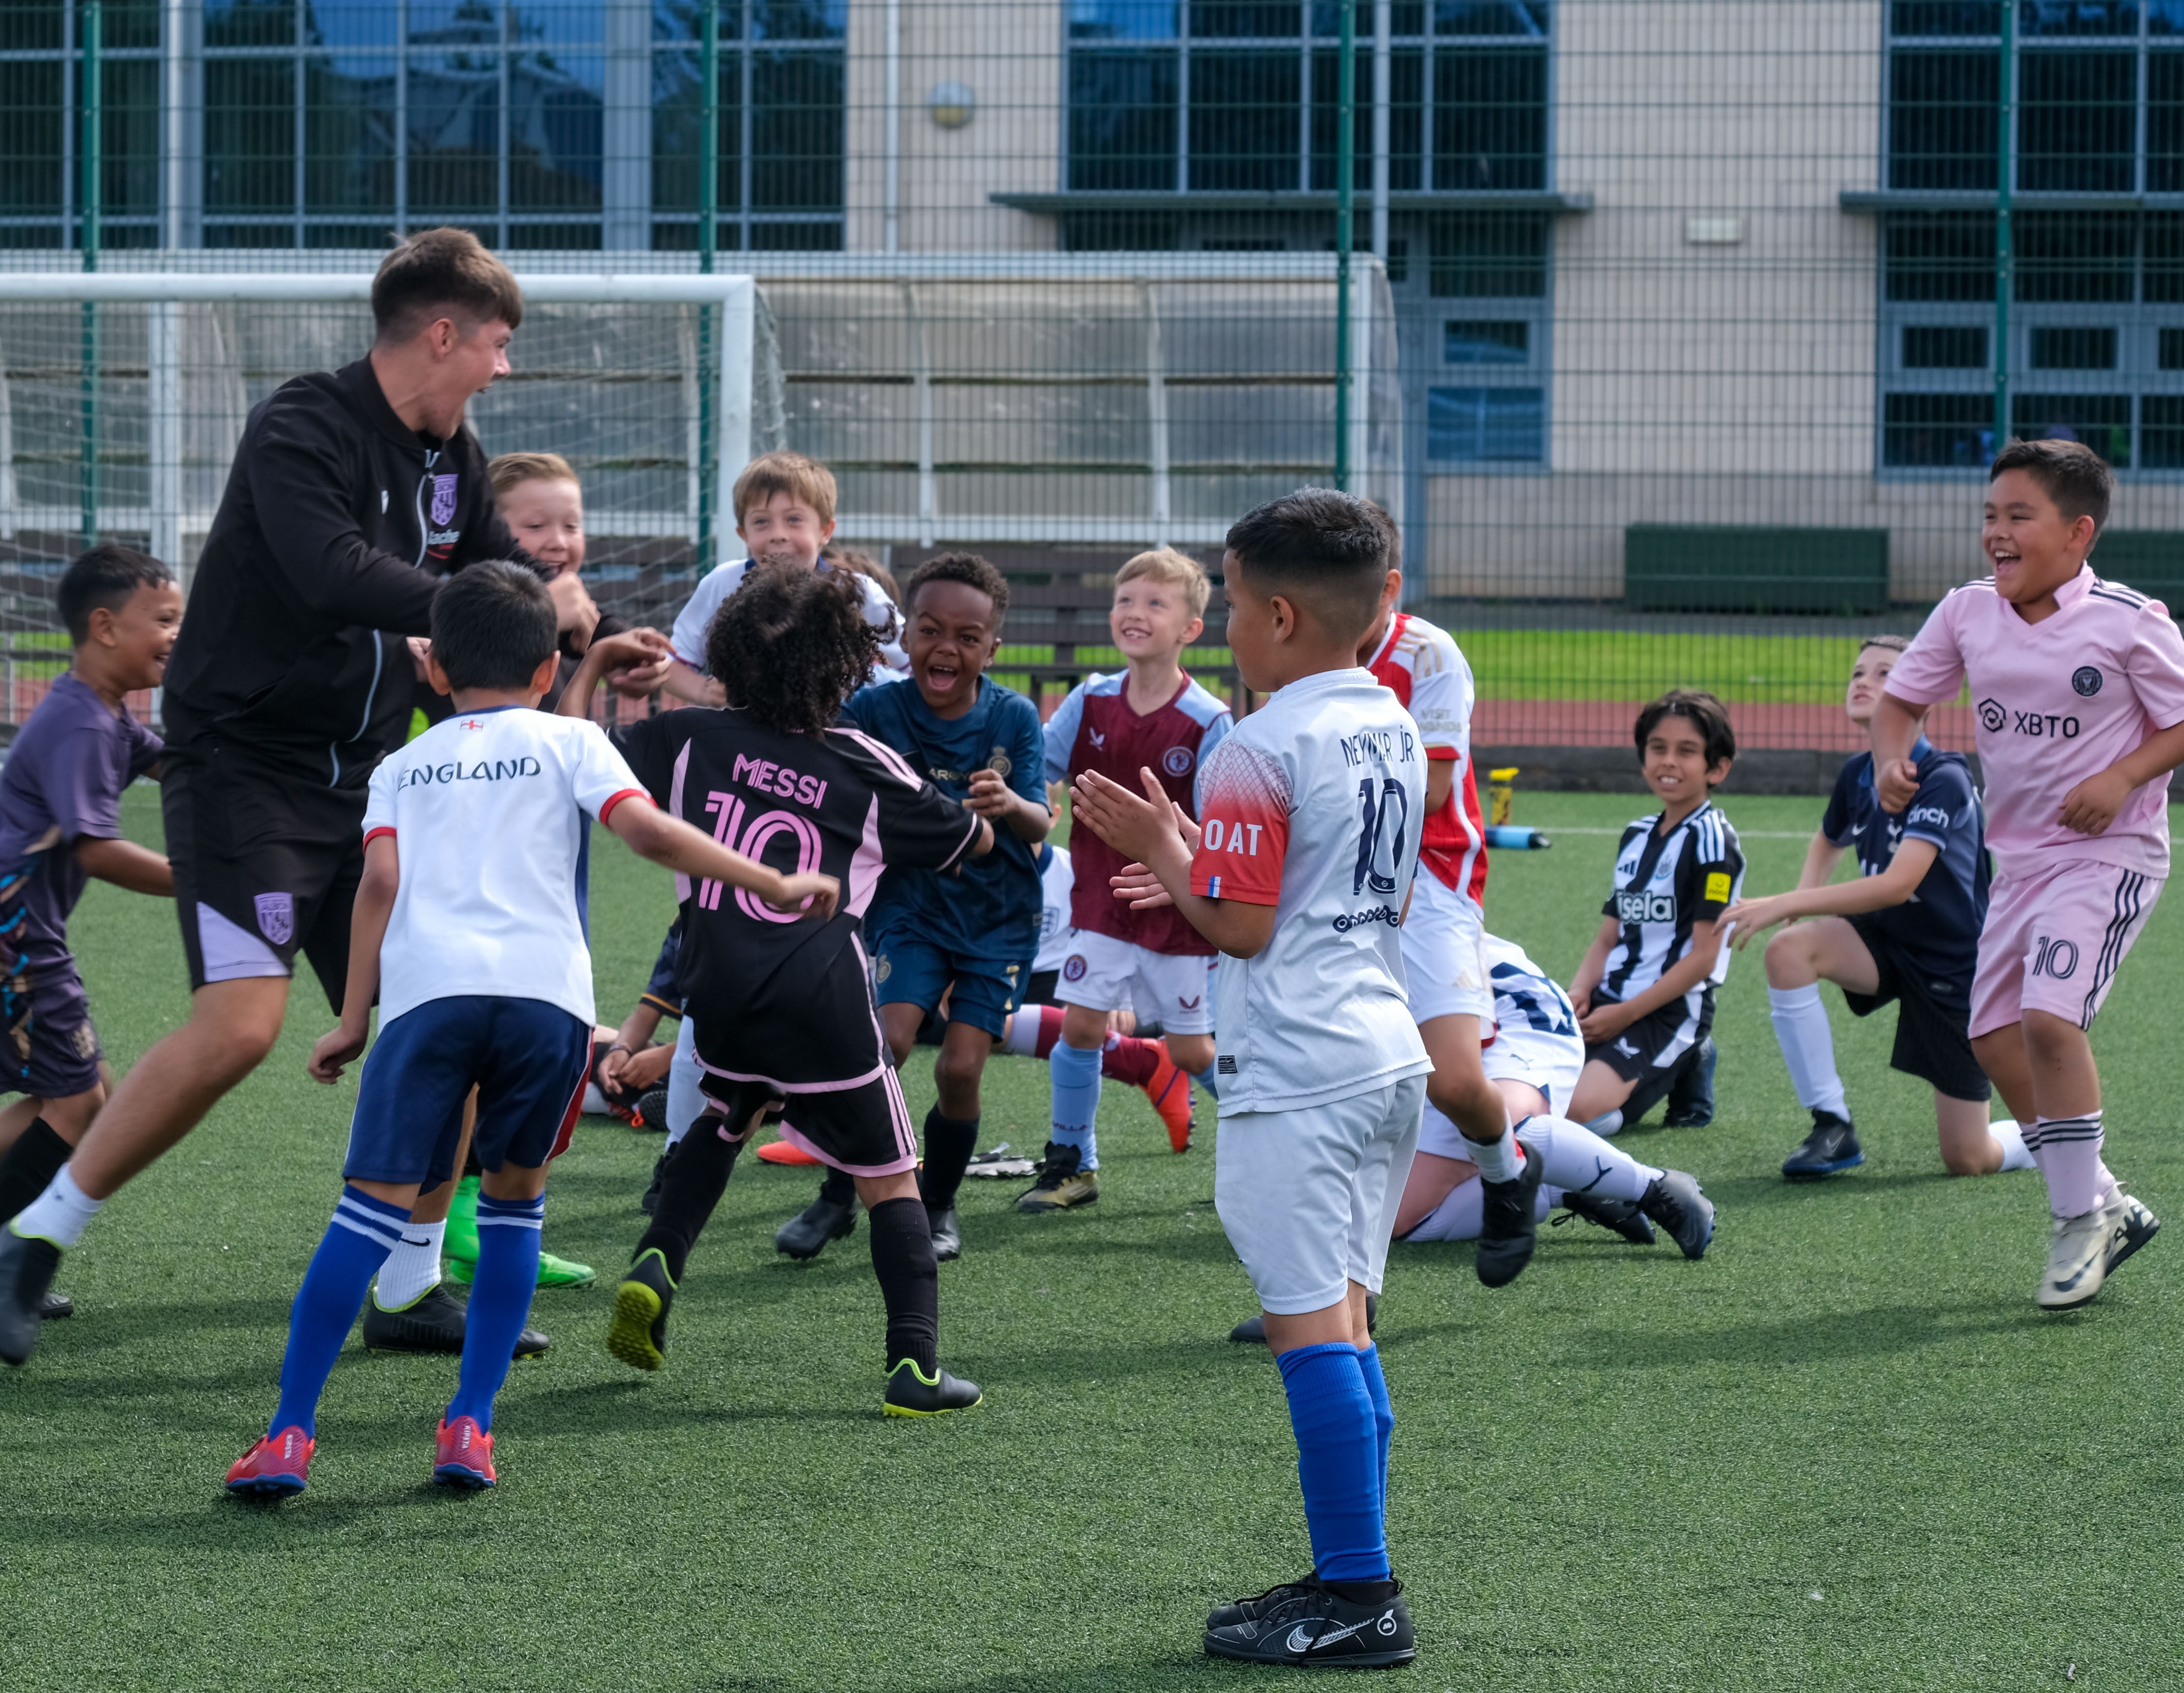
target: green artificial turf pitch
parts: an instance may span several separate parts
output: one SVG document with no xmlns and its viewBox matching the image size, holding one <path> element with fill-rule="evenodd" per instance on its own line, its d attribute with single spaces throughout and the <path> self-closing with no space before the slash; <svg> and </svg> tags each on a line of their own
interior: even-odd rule
<svg viewBox="0 0 2184 1693">
<path fill-rule="evenodd" d="M 432 1425 L 454 1384 L 454 1361 L 343 1355 L 326 1394 L 310 1492 L 273 1511 L 222 1497 L 220 1477 L 270 1412 L 288 1302 L 334 1202 L 350 1088 L 320 1089 L 301 1070 L 325 1007 L 301 991 L 276 1056 L 117 1203 L 64 1266 L 82 1315 L 52 1330 L 28 1369 L 0 1373 L 1 1687 L 1109 1690 L 1272 1685 L 1284 1673 L 1207 1662 L 1198 1645 L 1208 1606 L 1308 1567 L 1287 1416 L 1270 1361 L 1223 1338 L 1253 1302 L 1212 1211 L 1212 1129 L 1178 1159 L 1140 1095 L 1111 1086 L 1103 1114 L 1103 1199 L 1080 1215 L 1018 1216 L 1012 1183 L 967 1183 L 964 1260 L 943 1267 L 942 1357 L 989 1391 L 979 1411 L 935 1422 L 882 1420 L 878 1304 L 862 1232 L 802 1267 L 772 1253 L 772 1230 L 810 1197 L 813 1176 L 744 1160 L 691 1267 L 663 1375 L 634 1375 L 602 1350 L 613 1275 L 635 1239 L 654 1138 L 588 1119 L 549 1192 L 547 1245 L 600 1267 L 600 1287 L 538 1298 L 554 1352 L 515 1371 L 499 1410 L 499 1489 L 459 1496 L 428 1486 Z M 2079 1315 L 2045 1317 L 2031 1302 L 2047 1238 L 2038 1176 L 1942 1177 L 1925 1088 L 1884 1070 L 1891 1014 L 1836 1025 L 1869 1165 L 1818 1188 L 1787 1188 L 1775 1171 L 1804 1127 L 1770 1036 L 1758 959 L 1741 957 L 1722 997 L 1719 1117 L 1705 1131 L 1630 1131 L 1634 1153 L 1697 1172 L 1721 1208 L 1719 1240 L 1701 1265 L 1580 1226 L 1552 1229 L 1514 1287 L 1483 1291 L 1468 1245 L 1396 1248 L 1381 1333 L 1397 1415 L 1390 1532 L 1423 1646 L 1402 1686 L 1442 1689 L 2174 1688 L 2181 1679 L 2176 1302 L 2184 1220 Z M 2159 1213 L 2184 1210 L 2174 1034 L 2184 957 L 2175 902 L 2158 910 L 2098 1029 L 2116 1167 Z M 1522 795 L 1519 820 L 1563 832 L 1551 852 L 1496 855 L 1489 896 L 1495 925 L 1566 976 L 1596 920 L 1612 836 L 1635 799 Z M 95 886 L 76 932 L 111 1056 L 125 1064 L 186 1010 L 174 922 L 164 905 Z M 670 909 L 668 879 L 604 840 L 594 852 L 593 920 L 603 1009 L 616 1016 L 637 992 Z M 1818 801 L 1735 798 L 1758 891 L 1791 881 Z M 1045 1070 L 1010 1058 L 991 1069 L 984 1142 L 1043 1139 Z M 927 1053 L 905 1072 L 914 1111 L 933 1098 Z M 139 788 L 125 815 L 151 837 L 157 812 Z"/>
</svg>

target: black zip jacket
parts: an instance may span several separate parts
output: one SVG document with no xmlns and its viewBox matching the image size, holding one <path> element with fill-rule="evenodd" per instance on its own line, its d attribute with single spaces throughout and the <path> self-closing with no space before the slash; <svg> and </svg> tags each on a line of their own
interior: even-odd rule
<svg viewBox="0 0 2184 1693">
<path fill-rule="evenodd" d="M 483 450 L 468 427 L 444 443 L 409 429 L 390 409 L 368 360 L 288 381 L 251 411 L 195 576 L 182 629 L 166 670 L 164 707 L 170 745 L 217 736 L 256 763 L 327 786 L 361 790 L 387 745 L 398 743 L 412 707 L 414 668 L 403 636 L 426 634 L 437 580 L 473 561 L 499 557 L 531 564 L 497 514 Z"/>
</svg>

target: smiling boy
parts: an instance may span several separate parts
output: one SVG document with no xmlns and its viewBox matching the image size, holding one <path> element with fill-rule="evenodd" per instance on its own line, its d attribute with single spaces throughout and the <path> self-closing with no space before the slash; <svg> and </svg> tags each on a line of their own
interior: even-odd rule
<svg viewBox="0 0 2184 1693">
<path fill-rule="evenodd" d="M 2070 1309 L 2093 1299 L 2109 1274 L 2159 1229 L 2152 1212 L 2122 1191 L 2102 1159 L 2104 1131 L 2099 1079 L 2086 1032 L 2158 898 L 2170 867 L 2166 802 L 2170 774 L 2184 757 L 2184 641 L 2162 603 L 2098 578 L 2086 561 L 2108 516 L 2114 481 L 2107 465 L 2079 442 L 2013 441 L 1992 462 L 1981 538 L 1993 576 L 1959 586 L 1939 604 L 1890 676 L 1872 726 L 1878 797 L 1884 808 L 1902 811 L 1916 796 L 1919 769 L 1913 755 L 1926 708 L 1970 682 L 1997 874 L 1980 940 L 1968 1029 L 1975 1053 L 2017 1119 L 2048 1186 L 2053 1224 L 2049 1259 L 2035 1298 L 2044 1309 Z"/>
<path fill-rule="evenodd" d="M 1658 815 L 1635 819 L 1623 830 L 1602 922 L 1569 988 L 1587 1055 L 1568 1115 L 1603 1135 L 1638 1120 L 1702 1059 L 1713 1018 L 1713 990 L 1727 973 L 1721 915 L 1739 897 L 1745 863 L 1734 829 L 1712 804 L 1711 790 L 1727 776 L 1736 747 L 1725 707 L 1709 693 L 1677 689 L 1642 708 L 1633 735 L 1646 783 L 1663 806 Z"/>
<path fill-rule="evenodd" d="M 1171 909 L 1134 910 L 1113 901 L 1108 889 L 1123 859 L 1096 835 L 1072 836 L 1072 926 L 1055 993 L 1065 1008 L 1060 1038 L 1050 1053 L 1052 1124 L 1039 1178 L 1017 1203 L 1024 1211 L 1050 1213 L 1098 1199 L 1096 1120 L 1110 1012 L 1129 1008 L 1140 1025 L 1159 1023 L 1173 1065 L 1215 1094 L 1212 946 Z M 1179 655 L 1202 631 L 1211 583 L 1195 559 L 1168 548 L 1136 555 L 1117 574 L 1109 629 L 1128 665 L 1119 673 L 1093 676 L 1072 691 L 1045 726 L 1045 776 L 1070 782 L 1089 769 L 1134 786 L 1140 768 L 1151 768 L 1173 802 L 1195 817 L 1202 772 L 1234 722 L 1228 707 L 1183 671 Z M 1191 1109 L 1188 1090 L 1157 1087 L 1174 1151 L 1190 1146 Z"/>
<path fill-rule="evenodd" d="M 91 877 L 153 896 L 172 897 L 172 874 L 165 858 L 122 838 L 119 813 L 123 790 L 138 775 L 159 774 L 162 740 L 129 714 L 124 701 L 128 692 L 159 686 L 181 622 L 182 596 L 166 566 L 151 556 L 109 543 L 81 555 L 61 578 L 57 607 L 75 646 L 72 662 L 20 729 L 0 776 L 0 1090 L 24 1095 L 0 1115 L 0 1222 L 10 1218 L 40 1194 L 64 1165 L 105 1096 L 104 1068 L 81 974 L 68 944 L 67 921 Z M 66 1301 L 49 1294 L 42 1315 L 67 1315 Z"/>
<path fill-rule="evenodd" d="M 993 824 L 994 850 L 950 873 L 904 864 L 882 876 L 869 916 L 874 997 L 895 1064 L 907 1059 L 924 1017 L 946 1000 L 947 1021 L 934 1070 L 939 1098 L 926 1117 L 921 1190 L 939 1261 L 961 1254 L 955 1197 L 978 1140 L 984 1064 L 1022 1002 L 1039 943 L 1042 888 L 1035 856 L 1052 823 L 1042 786 L 1040 724 L 1029 699 L 984 677 L 1010 599 L 1006 579 L 978 554 L 948 551 L 920 565 L 905 590 L 910 679 L 867 684 L 847 702 L 846 716 L 906 762 L 916 776 Z M 837 1171 L 776 1243 L 796 1257 L 847 1232 L 854 1222 L 854 1193 L 847 1173 Z"/>
</svg>

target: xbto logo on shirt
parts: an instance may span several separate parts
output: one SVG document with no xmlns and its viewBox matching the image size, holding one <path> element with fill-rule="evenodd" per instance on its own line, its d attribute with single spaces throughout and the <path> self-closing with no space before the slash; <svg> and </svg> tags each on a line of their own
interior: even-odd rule
<svg viewBox="0 0 2184 1693">
<path fill-rule="evenodd" d="M 1975 708 L 1981 728 L 1990 734 L 1998 734 L 2007 728 L 2020 735 L 2035 738 L 2075 739 L 2081 732 L 2081 720 L 2075 716 L 2021 711 L 2006 707 L 2000 702 L 1990 698 L 1981 701 Z M 2092 672 L 2096 680 L 2091 689 L 2078 687 L 2081 694 L 2097 692 L 2099 686 L 2098 672 Z M 2078 673 L 2082 677 L 2091 667 Z"/>
</svg>

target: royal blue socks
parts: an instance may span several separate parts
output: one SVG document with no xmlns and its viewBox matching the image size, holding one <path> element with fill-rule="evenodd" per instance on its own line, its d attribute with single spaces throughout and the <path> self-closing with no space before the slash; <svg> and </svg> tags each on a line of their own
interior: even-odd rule
<svg viewBox="0 0 2184 1693">
<path fill-rule="evenodd" d="M 1298 1449 L 1298 1466 L 1317 1575 L 1325 1583 L 1384 1584 L 1391 1578 L 1383 1524 L 1380 1431 L 1360 1352 L 1346 1342 L 1298 1347 L 1279 1356 Z"/>
<path fill-rule="evenodd" d="M 362 1307 L 371 1279 L 400 1238 L 410 1211 L 368 1195 L 352 1186 L 346 1186 L 330 1226 L 312 1259 L 292 1308 L 291 1328 L 281 1374 L 281 1399 L 268 1433 L 300 1426 L 308 1436 L 315 1434 L 315 1407 L 334 1362 Z"/>
<path fill-rule="evenodd" d="M 448 1422 L 466 1416 L 474 1418 L 482 1431 L 490 1431 L 493 1402 L 510 1366 L 514 1346 L 527 1316 L 535 1289 L 541 1251 L 543 1195 L 528 1199 L 498 1199 L 482 1194 L 478 1204 L 479 1256 L 469 1305 L 457 1392 L 447 1411 Z"/>
</svg>

